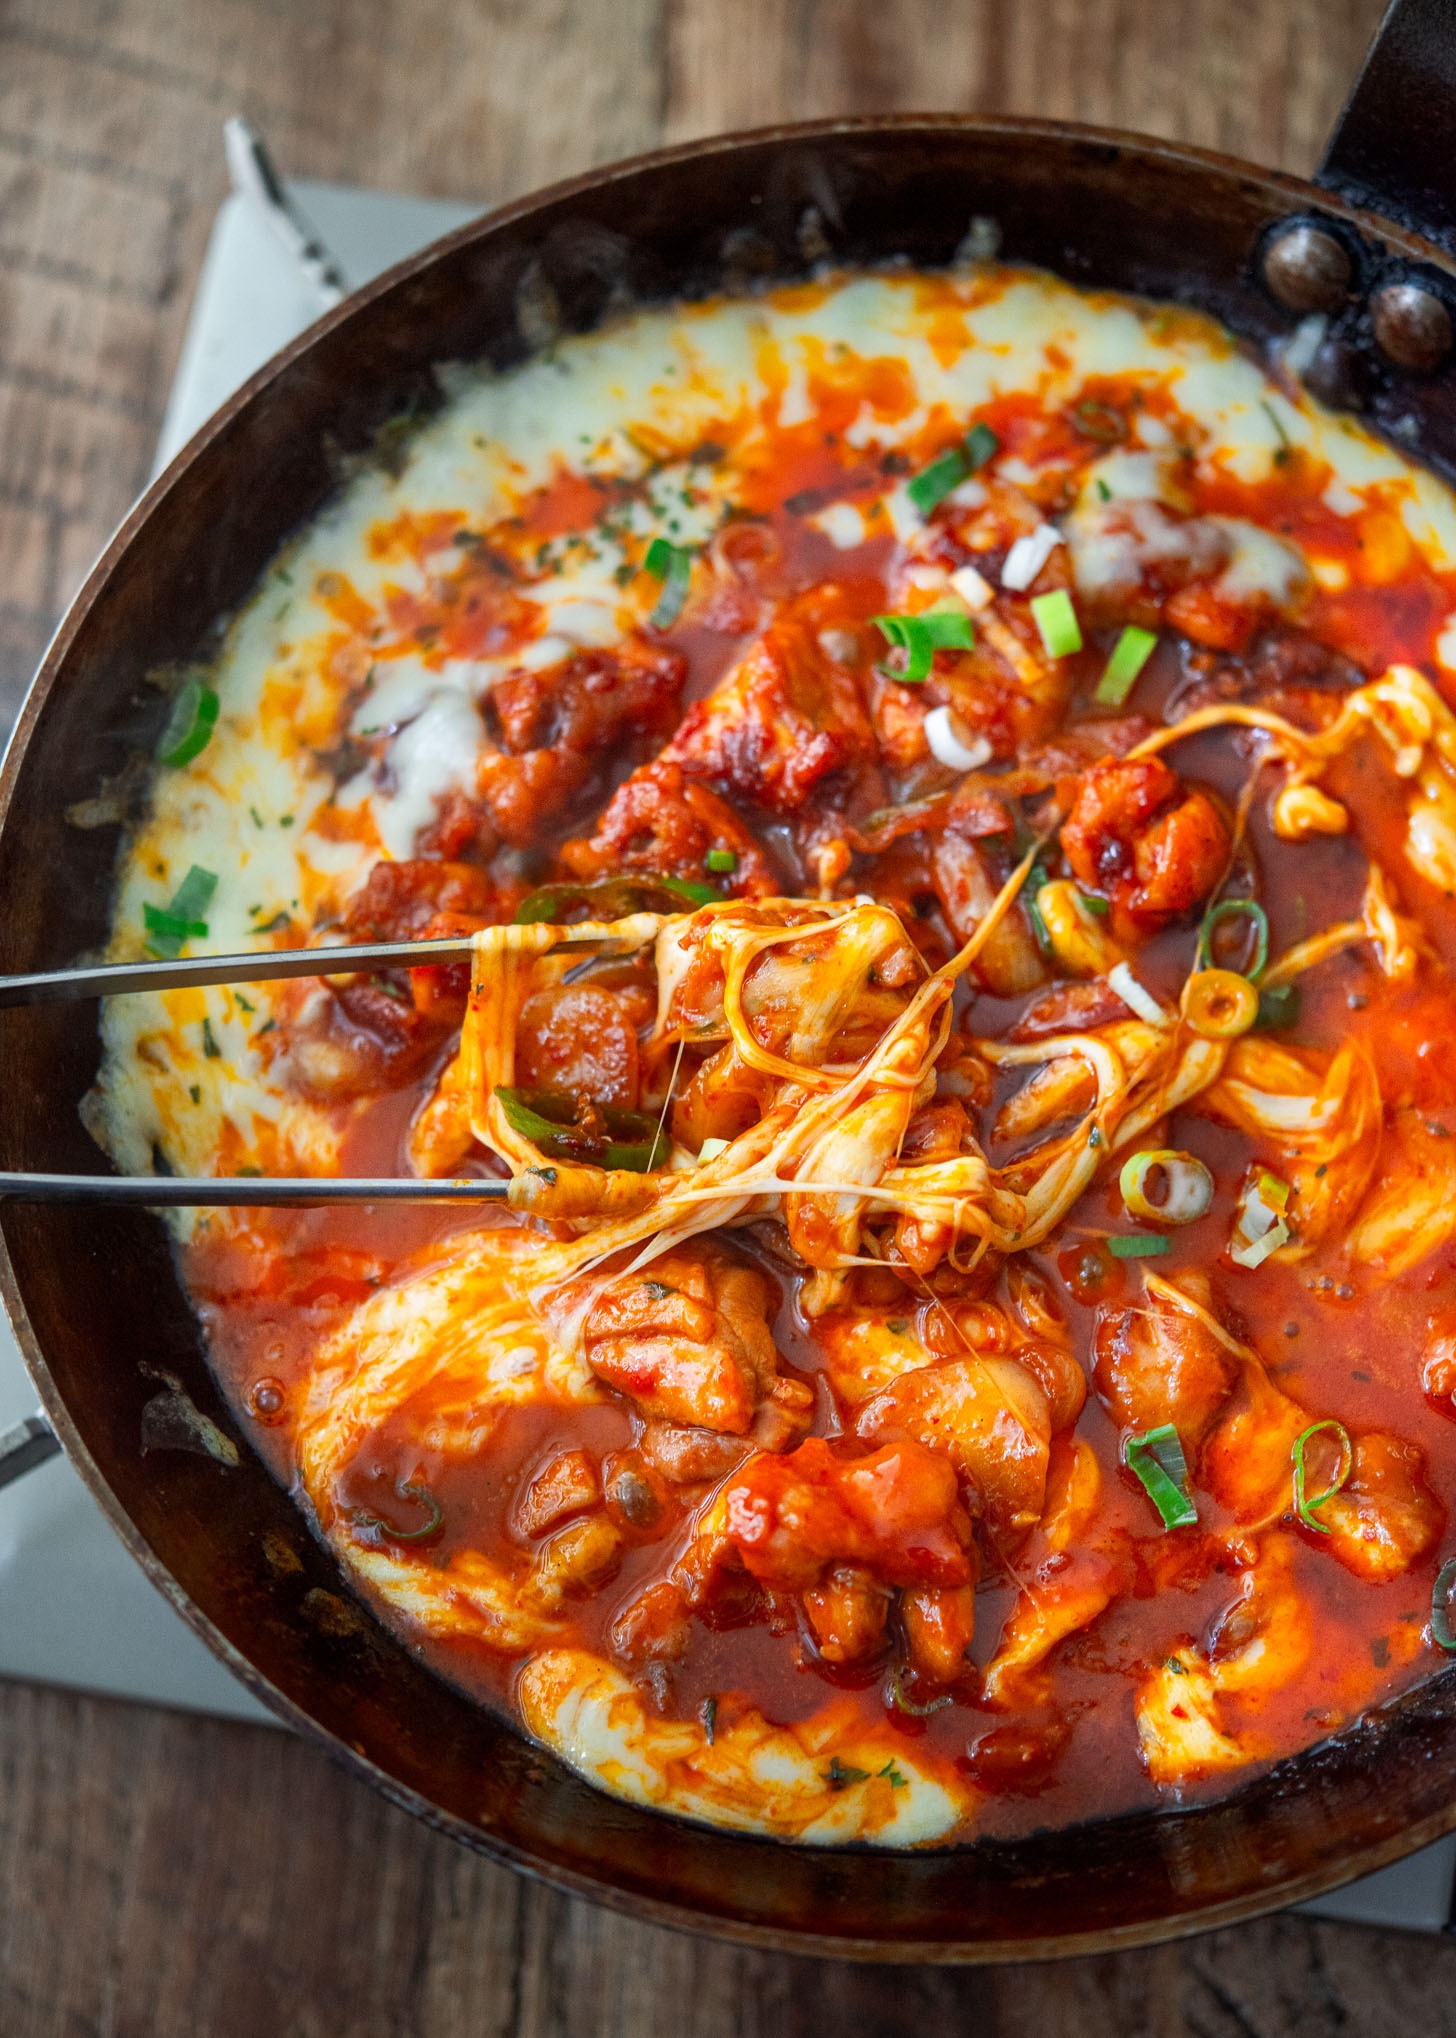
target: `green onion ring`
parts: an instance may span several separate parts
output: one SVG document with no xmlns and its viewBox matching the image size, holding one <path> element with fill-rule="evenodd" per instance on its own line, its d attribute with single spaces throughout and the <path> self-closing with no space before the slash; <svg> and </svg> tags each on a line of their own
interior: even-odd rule
<svg viewBox="0 0 1456 2038">
<path fill-rule="evenodd" d="M 1191 1224 L 1206 1214 L 1213 1202 L 1214 1180 L 1204 1162 L 1182 1150 L 1161 1149 L 1136 1151 L 1122 1166 L 1118 1185 L 1129 1214 L 1138 1219 L 1175 1225 Z M 1161 1169 L 1167 1178 L 1167 1194 L 1163 1203 L 1155 1206 L 1146 1193 L 1149 1179 L 1155 1169 Z"/>
<path fill-rule="evenodd" d="M 1230 972 L 1244 976 L 1252 983 L 1258 983 L 1267 965 L 1270 945 L 1270 930 L 1266 912 L 1256 901 L 1244 899 L 1225 899 L 1210 907 L 1200 926 L 1193 967 L 1195 972 L 1208 968 L 1229 969 L 1229 965 L 1218 962 L 1213 955 L 1213 938 L 1218 926 L 1231 919 L 1246 918 L 1253 922 L 1255 934 L 1255 949 L 1252 967 Z"/>
<path fill-rule="evenodd" d="M 1296 1512 L 1303 1523 L 1317 1533 L 1330 1534 L 1328 1526 L 1315 1518 L 1313 1511 L 1338 1493 L 1348 1480 L 1353 1469 L 1353 1449 L 1349 1435 L 1343 1424 L 1333 1419 L 1324 1419 L 1309 1426 L 1295 1439 L 1291 1454 L 1294 1468 L 1293 1493 Z M 1311 1499 L 1306 1492 L 1305 1448 L 1309 1439 L 1321 1432 L 1333 1433 L 1339 1441 L 1340 1453 L 1335 1482 Z"/>
</svg>

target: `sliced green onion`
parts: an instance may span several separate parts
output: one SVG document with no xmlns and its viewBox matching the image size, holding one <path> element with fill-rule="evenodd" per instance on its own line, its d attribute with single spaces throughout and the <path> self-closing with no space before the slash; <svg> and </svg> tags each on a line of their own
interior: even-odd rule
<svg viewBox="0 0 1456 2038">
<path fill-rule="evenodd" d="M 969 475 L 970 469 L 967 454 L 961 447 L 955 447 L 940 456 L 907 483 L 906 493 L 922 516 L 926 516 Z"/>
<path fill-rule="evenodd" d="M 590 1123 L 581 1112 L 576 1096 L 560 1090 L 529 1090 L 498 1086 L 493 1093 L 509 1126 L 550 1158 L 581 1161 L 610 1170 L 645 1172 L 666 1163 L 670 1147 L 660 1125 L 650 1115 L 609 1106 L 590 1107 Z"/>
<path fill-rule="evenodd" d="M 966 435 L 964 442 L 968 471 L 974 474 L 987 464 L 1001 449 L 1001 441 L 993 429 L 983 422 L 977 422 Z"/>
<path fill-rule="evenodd" d="M 1123 1259 L 1158 1256 L 1168 1251 L 1171 1242 L 1165 1235 L 1141 1233 L 1111 1234 L 1105 1241 L 1108 1249 L 1115 1258 Z"/>
<path fill-rule="evenodd" d="M 1119 1189 L 1131 1217 L 1178 1226 L 1194 1222 L 1208 1213 L 1214 1197 L 1214 1180 L 1204 1162 L 1182 1150 L 1159 1149 L 1137 1151 L 1124 1163 L 1119 1176 Z M 1148 1193 L 1154 1176 L 1161 1175 L 1166 1186 L 1163 1202 L 1154 1205 Z"/>
<path fill-rule="evenodd" d="M 1030 608 L 1045 649 L 1050 657 L 1059 658 L 1082 650 L 1083 638 L 1071 597 L 1065 589 L 1058 589 L 1031 599 Z"/>
<path fill-rule="evenodd" d="M 1107 706 L 1119 706 L 1124 703 L 1157 643 L 1156 633 L 1131 625 L 1123 628 L 1093 695 L 1096 704 Z"/>
<path fill-rule="evenodd" d="M 1078 896 L 1084 909 L 1099 918 L 1107 917 L 1110 910 L 1109 902 L 1098 895 L 1080 892 Z"/>
<path fill-rule="evenodd" d="M 661 537 L 655 537 L 648 548 L 644 560 L 644 571 L 663 582 L 662 592 L 648 619 L 654 628 L 665 629 L 676 620 L 687 598 L 694 554 L 692 548 L 675 545 Z"/>
<path fill-rule="evenodd" d="M 883 615 L 872 618 L 888 645 L 905 649 L 907 655 L 904 667 L 897 671 L 886 668 L 889 676 L 902 682 L 919 683 L 930 676 L 936 649 L 970 649 L 974 643 L 974 627 L 968 614 L 953 610 L 932 610 L 916 615 Z"/>
<path fill-rule="evenodd" d="M 1258 1176 L 1257 1187 L 1261 1200 L 1269 1207 L 1282 1215 L 1287 1209 L 1292 1190 L 1290 1184 L 1266 1171 Z"/>
<path fill-rule="evenodd" d="M 1299 1518 L 1307 1526 L 1318 1533 L 1329 1534 L 1328 1526 L 1315 1518 L 1314 1511 L 1338 1493 L 1350 1477 L 1354 1461 L 1352 1444 L 1347 1429 L 1338 1421 L 1327 1419 L 1310 1425 L 1297 1436 L 1292 1448 L 1294 1505 Z M 1313 1497 L 1307 1494 L 1306 1447 L 1310 1439 L 1323 1432 L 1336 1436 L 1340 1448 L 1334 1482 Z"/>
<path fill-rule="evenodd" d="M 1232 971 L 1256 984 L 1267 966 L 1270 943 L 1270 932 L 1267 914 L 1256 901 L 1245 899 L 1225 899 L 1210 907 L 1200 926 L 1193 967 L 1195 971 L 1210 967 L 1228 970 L 1231 966 L 1215 958 L 1213 945 L 1219 926 L 1236 919 L 1245 919 L 1253 924 L 1255 947 L 1251 966 Z"/>
<path fill-rule="evenodd" d="M 1049 875 L 1044 865 L 1038 860 L 1030 870 L 1019 894 L 1039 948 L 1045 957 L 1054 958 L 1055 948 L 1048 925 L 1040 905 L 1039 893 L 1049 882 Z"/>
<path fill-rule="evenodd" d="M 1285 984 L 1260 992 L 1255 1025 L 1261 1029 L 1287 1028 L 1297 1024 L 1300 1014 L 1301 998 L 1299 985 Z"/>
<path fill-rule="evenodd" d="M 218 694 L 195 673 L 185 681 L 175 698 L 159 744 L 158 759 L 164 766 L 179 767 L 191 761 L 205 748 L 211 738 L 219 713 Z"/>
<path fill-rule="evenodd" d="M 1261 1173 L 1254 1181 L 1245 1183 L 1236 1212 L 1236 1227 L 1228 1248 L 1230 1258 L 1235 1264 L 1250 1269 L 1256 1268 L 1290 1238 L 1290 1230 L 1283 1214 L 1287 1209 L 1292 1192 L 1289 1185 L 1271 1174 Z"/>
<path fill-rule="evenodd" d="M 722 894 L 711 886 L 691 880 L 655 875 L 639 877 L 618 877 L 590 883 L 549 885 L 537 888 L 524 899 L 515 913 L 514 924 L 564 923 L 571 912 L 583 911 L 592 920 L 611 921 L 644 911 L 673 914 L 704 905 L 721 902 Z"/>
<path fill-rule="evenodd" d="M 708 870 L 718 873 L 732 873 L 737 869 L 738 861 L 737 853 L 731 849 L 723 848 L 714 848 L 708 852 L 705 860 Z"/>
<path fill-rule="evenodd" d="M 1185 1456 L 1176 1427 L 1167 1423 L 1150 1428 L 1144 1435 L 1127 1439 L 1125 1461 L 1157 1508 L 1165 1528 L 1193 1525 L 1198 1521 L 1197 1509 L 1187 1490 L 1188 1471 Z"/>
<path fill-rule="evenodd" d="M 833 1755 L 828 1769 L 824 1774 L 824 1779 L 835 1792 L 841 1790 L 852 1784 L 869 1779 L 870 1771 L 840 1762 L 839 1756 Z"/>
<path fill-rule="evenodd" d="M 1450 1617 L 1450 1601 L 1453 1584 L 1456 1584 L 1456 1557 L 1442 1566 L 1433 1585 L 1431 1608 L 1430 1628 L 1433 1641 L 1447 1653 L 1456 1653 L 1456 1634 L 1453 1634 Z"/>
<path fill-rule="evenodd" d="M 218 876 L 202 867 L 193 864 L 165 910 L 144 903 L 143 920 L 149 939 L 147 945 L 150 952 L 162 959 L 176 959 L 187 939 L 207 937 L 209 930 L 205 916 L 218 884 Z"/>
</svg>

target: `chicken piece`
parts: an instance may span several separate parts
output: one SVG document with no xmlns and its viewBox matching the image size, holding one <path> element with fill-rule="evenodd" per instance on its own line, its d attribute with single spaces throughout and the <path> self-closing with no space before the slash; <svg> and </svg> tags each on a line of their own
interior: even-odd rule
<svg viewBox="0 0 1456 2038">
<path fill-rule="evenodd" d="M 690 1485 L 720 1480 L 743 1463 L 754 1447 L 750 1439 L 715 1430 L 650 1420 L 644 1427 L 639 1445 L 648 1464 L 668 1483 Z"/>
<path fill-rule="evenodd" d="M 975 1630 L 975 1594 L 972 1585 L 952 1589 L 920 1588 L 904 1592 L 901 1599 L 900 1610 L 909 1664 L 919 1679 L 936 1686 L 953 1686 L 971 1675 L 970 1652 Z"/>
<path fill-rule="evenodd" d="M 1145 935 L 1171 916 L 1191 911 L 1205 899 L 1226 870 L 1231 847 L 1228 829 L 1209 796 L 1198 788 L 1188 792 L 1177 775 L 1157 757 L 1096 764 L 1075 783 L 1072 808 L 1059 836 L 1069 867 L 1081 884 L 1108 897 L 1114 908 L 1114 931 Z"/>
<path fill-rule="evenodd" d="M 777 1354 L 767 1320 L 774 1301 L 766 1276 L 710 1244 L 664 1253 L 646 1269 L 614 1279 L 592 1305 L 583 1327 L 584 1356 L 597 1378 L 632 1398 L 645 1413 L 673 1422 L 744 1436 L 752 1429 L 757 1407 L 769 1397 L 777 1371 Z"/>
<path fill-rule="evenodd" d="M 1032 1138 L 1065 1119 L 1082 1117 L 1096 1101 L 1098 1088 L 1096 1075 L 1091 1065 L 1080 1055 L 1063 1055 L 1042 1064 L 1002 1106 L 994 1122 L 993 1135 L 998 1142 L 1013 1144 Z"/>
<path fill-rule="evenodd" d="M 1386 1280 L 1395 1280 L 1444 1245 L 1456 1234 L 1456 1142 L 1440 1122 L 1411 1107 L 1398 1107 L 1380 1147 L 1374 1182 L 1357 1214 L 1345 1248 L 1353 1261 L 1373 1268 Z"/>
<path fill-rule="evenodd" d="M 947 1457 L 971 1488 L 977 1513 L 984 1517 L 995 1535 L 1018 1535 L 1033 1526 L 1043 1509 L 1051 1427 L 1050 1411 L 1044 1390 L 1027 1368 L 1008 1359 L 967 1356 L 908 1373 L 867 1402 L 856 1415 L 856 1434 L 869 1441 L 884 1442 L 910 1437 Z"/>
<path fill-rule="evenodd" d="M 817 1586 L 833 1567 L 847 1563 L 864 1568 L 883 1585 L 955 1587 L 972 1583 L 973 1567 L 967 1552 L 970 1525 L 959 1502 L 955 1472 L 945 1457 L 910 1440 L 894 1443 L 857 1458 L 839 1457 L 824 1440 L 810 1437 L 787 1456 L 757 1456 L 722 1490 L 722 1533 L 750 1575 L 764 1584 L 802 1592 Z"/>
<path fill-rule="evenodd" d="M 1198 1464 L 1203 1485 L 1243 1524 L 1258 1524 L 1292 1506 L 1292 1454 L 1295 1440 L 1310 1422 L 1307 1412 L 1272 1384 L 1262 1365 L 1252 1358 L 1244 1364 L 1238 1385 L 1216 1425 L 1206 1437 Z"/>
<path fill-rule="evenodd" d="M 1094 1380 L 1099 1399 L 1115 1422 L 1138 1434 L 1168 1422 L 1175 1427 L 1190 1457 L 1219 1414 L 1238 1378 L 1238 1361 L 1198 1313 L 1178 1307 L 1166 1294 L 1150 1288 L 1141 1306 L 1103 1306 L 1098 1312 L 1093 1332 Z M 1184 1275 L 1185 1284 L 1199 1277 Z"/>
<path fill-rule="evenodd" d="M 1313 1611 L 1293 1572 L 1298 1548 L 1292 1536 L 1272 1533 L 1263 1539 L 1255 1563 L 1244 1572 L 1237 1597 L 1210 1623 L 1203 1652 L 1218 1692 L 1257 1702 L 1272 1696 L 1302 1675 L 1314 1650 Z"/>
<path fill-rule="evenodd" d="M 477 766 L 477 789 L 501 838 L 518 847 L 534 846 L 543 829 L 558 829 L 572 807 L 597 783 L 604 766 L 621 757 L 633 740 L 665 737 L 674 725 L 687 665 L 684 656 L 670 647 L 630 638 L 611 650 L 581 650 L 542 672 L 518 670 L 497 683 L 486 699 L 486 711 L 499 741 L 482 755 Z"/>
<path fill-rule="evenodd" d="M 617 790 L 589 836 L 568 841 L 561 848 L 562 863 L 573 875 L 584 880 L 635 872 L 719 883 L 734 897 L 776 896 L 784 887 L 763 849 L 732 807 L 708 786 L 688 777 L 681 765 L 662 756 L 636 770 Z M 730 874 L 722 878 L 708 865 L 709 854 L 727 852 L 736 859 Z"/>
<path fill-rule="evenodd" d="M 559 1453 L 537 1470 L 522 1490 L 512 1510 L 513 1525 L 521 1536 L 536 1538 L 568 1516 L 596 1506 L 602 1499 L 602 1485 L 596 1460 L 585 1449 L 574 1449 Z"/>
<path fill-rule="evenodd" d="M 1060 1641 L 1092 1623 L 1110 1602 L 1119 1581 L 1117 1559 L 1086 1542 L 1101 1497 L 1101 1473 L 1090 1445 L 1064 1438 L 1051 1448 L 1043 1514 L 1017 1568 L 1024 1583 L 1006 1620 L 983 1679 L 982 1701 L 1000 1710 L 1027 1709 L 1046 1703 L 1050 1685 L 1042 1667 Z"/>
<path fill-rule="evenodd" d="M 331 981 L 330 992 L 308 1000 L 283 1028 L 287 1041 L 281 1067 L 291 1084 L 311 1096 L 335 1101 L 402 1084 L 417 1075 L 463 1016 L 470 982 L 469 963 L 414 970 L 338 977 Z M 345 916 L 343 934 L 352 942 L 383 942 L 469 934 L 499 918 L 502 900 L 486 872 L 472 865 L 417 858 L 376 864 Z"/>
<path fill-rule="evenodd" d="M 805 1589 L 801 1598 L 820 1656 L 835 1664 L 854 1662 L 877 1653 L 883 1644 L 890 1603 L 890 1589 L 859 1565 L 844 1563 L 832 1566 L 820 1584 Z"/>
<path fill-rule="evenodd" d="M 652 1582 L 622 1607 L 612 1622 L 610 1637 L 613 1653 L 629 1664 L 674 1660 L 685 1652 L 690 1638 L 689 1614 L 681 1589 L 669 1579 Z"/>
<path fill-rule="evenodd" d="M 1323 1545 L 1350 1573 L 1374 1583 L 1385 1584 L 1409 1571 L 1434 1545 L 1445 1527 L 1446 1511 L 1424 1480 L 1425 1458 L 1417 1447 L 1382 1432 L 1367 1432 L 1354 1440 L 1352 1473 L 1340 1491 L 1313 1511 L 1328 1533 Z"/>
<path fill-rule="evenodd" d="M 710 695 L 689 708 L 663 756 L 693 778 L 706 779 L 727 796 L 783 816 L 796 814 L 829 774 L 861 775 L 878 767 L 875 739 L 855 672 L 826 653 L 815 614 L 814 592 L 786 607 Z"/>
<path fill-rule="evenodd" d="M 1135 1701 L 1140 1751 L 1150 1780 L 1159 1785 L 1180 1785 L 1220 1771 L 1243 1766 L 1257 1754 L 1224 1731 L 1218 1710 L 1216 1685 L 1208 1669 L 1188 1643 L 1172 1651 L 1138 1684 Z"/>
<path fill-rule="evenodd" d="M 769 1073 L 747 1066 L 731 1042 L 710 1056 L 678 1090 L 671 1112 L 672 1139 L 692 1151 L 699 1151 L 706 1140 L 714 1138 L 732 1141 L 757 1123 L 778 1092 L 778 1079 Z"/>
<path fill-rule="evenodd" d="M 967 942 L 985 916 L 1000 889 L 1000 881 L 993 877 L 986 852 L 976 843 L 948 831 L 935 838 L 930 873 L 945 916 L 959 943 Z M 1049 974 L 1022 904 L 1018 901 L 1008 910 L 984 944 L 971 971 L 994 996 L 1019 996 L 1045 982 Z"/>
<path fill-rule="evenodd" d="M 600 1511 L 567 1523 L 540 1544 L 525 1593 L 541 1612 L 555 1612 L 569 1598 L 593 1591 L 614 1575 L 620 1564 L 622 1541 L 620 1530 Z"/>
</svg>

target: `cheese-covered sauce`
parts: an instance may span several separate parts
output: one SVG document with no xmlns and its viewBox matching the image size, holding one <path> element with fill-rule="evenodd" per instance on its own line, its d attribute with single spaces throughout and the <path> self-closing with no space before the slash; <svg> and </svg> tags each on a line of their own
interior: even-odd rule
<svg viewBox="0 0 1456 2038">
<path fill-rule="evenodd" d="M 801 1841 L 920 1846 L 1222 1792 L 1442 1665 L 1456 1374 L 1456 500 L 1429 475 L 1250 358 L 1209 320 L 1007 268 L 829 277 L 752 297 L 638 312 L 501 374 L 449 369 L 442 408 L 285 547 L 181 701 L 116 893 L 115 957 L 478 933 L 474 979 L 460 966 L 113 999 L 91 1121 L 120 1168 L 204 1174 L 511 1174 L 512 1207 L 206 1212 L 177 1221 L 180 1261 L 235 1413 L 372 1606 L 433 1665 L 608 1790 L 661 1809 Z"/>
</svg>

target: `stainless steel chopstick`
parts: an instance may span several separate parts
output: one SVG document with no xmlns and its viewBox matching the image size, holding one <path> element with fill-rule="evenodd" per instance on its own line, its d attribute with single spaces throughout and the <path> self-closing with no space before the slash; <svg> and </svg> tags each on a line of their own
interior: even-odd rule
<svg viewBox="0 0 1456 2038">
<path fill-rule="evenodd" d="M 470 1203 L 505 1200 L 510 1194 L 509 1181 L 472 1178 L 430 1179 L 409 1178 L 253 1177 L 98 1176 L 0 1171 L 0 1200 L 34 1203 L 117 1203 L 149 1207 L 258 1206 L 298 1206 L 384 1201 Z"/>
<path fill-rule="evenodd" d="M 288 978 L 369 972 L 413 966 L 470 962 L 473 940 L 465 935 L 457 938 L 267 951 L 94 966 L 0 977 L 0 1008 L 223 984 L 261 982 Z"/>
</svg>

